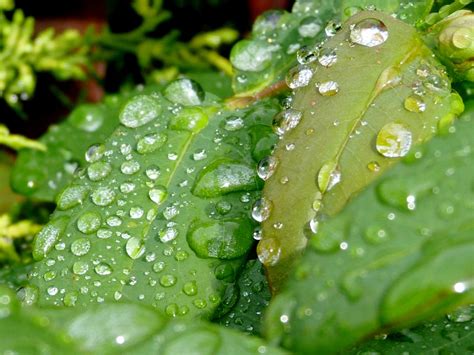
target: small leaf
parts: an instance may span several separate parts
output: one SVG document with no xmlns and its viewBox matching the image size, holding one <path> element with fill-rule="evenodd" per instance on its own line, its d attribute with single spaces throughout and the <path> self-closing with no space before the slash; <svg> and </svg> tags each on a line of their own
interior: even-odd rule
<svg viewBox="0 0 474 355">
<path fill-rule="evenodd" d="M 309 242 L 309 246 L 302 260 L 295 268 L 283 292 L 272 301 L 266 323 L 269 338 L 296 352 L 321 353 L 342 352 L 368 336 L 412 326 L 474 301 L 472 256 L 474 252 L 472 219 L 474 206 L 472 183 L 474 177 L 472 145 L 474 109 L 472 100 L 461 120 L 446 135 L 437 137 L 419 148 L 348 204 L 344 210 L 334 218 L 320 224 L 317 234 Z M 380 188 L 388 183 L 392 186 L 389 191 Z M 405 207 L 401 208 L 400 202 L 404 194 Z M 397 198 L 386 198 L 391 193 Z"/>
<path fill-rule="evenodd" d="M 274 121 L 275 131 L 282 137 L 272 156 L 274 168 L 265 185 L 264 198 L 274 206 L 263 224 L 263 238 L 258 247 L 259 258 L 267 267 L 271 287 L 277 291 L 290 269 L 291 264 L 318 231 L 318 225 L 328 217 L 337 214 L 350 198 L 357 193 L 438 131 L 444 131 L 463 108 L 459 95 L 451 92 L 449 80 L 442 66 L 438 63 L 412 27 L 387 15 L 376 12 L 361 12 L 350 19 L 339 32 L 322 46 L 319 58 L 305 67 L 314 73 L 309 81 L 295 90 L 292 106 L 276 117 Z"/>
</svg>

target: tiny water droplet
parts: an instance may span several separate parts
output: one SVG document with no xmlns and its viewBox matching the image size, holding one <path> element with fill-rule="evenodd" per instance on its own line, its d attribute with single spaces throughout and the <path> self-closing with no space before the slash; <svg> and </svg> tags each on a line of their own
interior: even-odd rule
<svg viewBox="0 0 474 355">
<path fill-rule="evenodd" d="M 410 95 L 405 99 L 404 104 L 405 109 L 411 112 L 420 113 L 425 111 L 426 109 L 426 105 L 422 97 L 418 95 Z"/>
<path fill-rule="evenodd" d="M 267 156 L 260 161 L 257 168 L 257 173 L 260 178 L 265 181 L 267 180 L 272 176 L 275 171 L 278 164 L 278 160 L 275 157 L 271 156 Z"/>
<path fill-rule="evenodd" d="M 367 163 L 367 168 L 372 172 L 376 172 L 380 171 L 380 166 L 378 162 L 374 161 Z"/>
</svg>

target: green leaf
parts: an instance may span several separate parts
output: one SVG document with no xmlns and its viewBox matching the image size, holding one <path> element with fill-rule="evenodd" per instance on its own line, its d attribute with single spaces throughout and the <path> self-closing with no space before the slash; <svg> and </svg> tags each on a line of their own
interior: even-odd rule
<svg viewBox="0 0 474 355">
<path fill-rule="evenodd" d="M 159 93 L 135 96 L 123 107 L 119 117 L 122 123 L 104 143 L 95 149 L 89 164 L 58 197 L 58 206 L 49 223 L 36 237 L 33 254 L 40 261 L 34 266 L 31 283 L 39 289 L 39 304 L 44 305 L 61 305 L 75 299 L 75 304 L 82 305 L 103 301 L 128 300 L 156 306 L 171 316 L 211 317 L 218 306 L 223 294 L 243 262 L 253 243 L 252 232 L 255 224 L 250 217 L 251 205 L 258 196 L 261 185 L 256 175 L 256 163 L 252 155 L 259 143 L 252 135 L 254 127 L 267 126 L 278 105 L 275 101 L 264 101 L 243 110 L 229 111 L 213 95 L 205 94 L 190 79 L 179 79 L 164 90 L 174 102 L 170 102 Z M 176 102 L 195 103 L 205 97 L 199 106 L 182 106 Z"/>
<path fill-rule="evenodd" d="M 317 238 L 318 225 L 329 216 L 336 215 L 351 197 L 375 179 L 439 130 L 445 129 L 463 108 L 462 99 L 455 93 L 451 93 L 450 83 L 442 66 L 438 63 L 412 27 L 387 15 L 377 12 L 361 12 L 346 22 L 341 31 L 324 44 L 321 57 L 307 66 L 297 67 L 289 83 L 295 90 L 292 106 L 274 118 L 274 130 L 282 136 L 273 155 L 261 164 L 260 176 L 266 180 L 263 203 L 253 209 L 263 223 L 263 238 L 258 247 L 259 259 L 267 266 L 271 287 L 277 291 L 289 271 L 292 263 L 305 247 L 308 239 Z M 327 244 L 320 247 L 332 249 L 335 245 Z"/>
<path fill-rule="evenodd" d="M 13 164 L 13 160 L 11 156 L 10 156 L 4 152 L 0 152 L 0 214 L 10 211 L 12 205 L 21 200 L 20 196 L 11 191 L 9 184 L 10 175 Z"/>
<path fill-rule="evenodd" d="M 285 354 L 283 350 L 267 346 L 263 340 L 247 336 L 224 328 L 198 321 L 188 323 L 178 320 L 171 321 L 151 308 L 141 305 L 124 303 L 92 305 L 87 308 L 76 308 L 36 309 L 32 307 L 21 308 L 12 293 L 4 288 L 0 288 L 0 336 L 2 340 L 0 347 L 1 353 L 11 353 L 32 354 L 41 353 L 62 354 L 66 353 L 109 354 L 197 354 L 227 354 L 231 353 L 248 354 L 262 353 Z"/>
<path fill-rule="evenodd" d="M 297 62 L 297 56 L 300 62 L 305 62 L 317 58 L 319 51 L 318 42 L 331 37 L 338 31 L 341 22 L 365 8 L 375 9 L 397 17 L 407 23 L 414 24 L 425 17 L 429 12 L 432 6 L 433 0 L 418 0 L 407 2 L 401 2 L 397 0 L 337 0 L 333 1 L 311 0 L 297 0 L 294 5 L 291 13 L 280 10 L 271 10 L 258 17 L 253 26 L 251 37 L 238 42 L 233 48 L 230 57 L 235 70 L 233 85 L 235 93 L 240 96 L 252 95 L 269 87 L 284 79 L 288 72 Z"/>
<path fill-rule="evenodd" d="M 474 306 L 469 306 L 460 308 L 437 320 L 424 323 L 412 329 L 406 329 L 396 333 L 390 334 L 382 334 L 373 339 L 363 343 L 349 352 L 353 354 L 372 353 L 382 353 L 388 355 L 394 355 L 404 353 L 419 353 L 439 354 L 443 353 L 456 354 L 471 353 L 474 348 Z"/>
<path fill-rule="evenodd" d="M 271 296 L 269 287 L 264 272 L 263 265 L 257 260 L 250 260 L 241 272 L 237 282 L 237 287 L 238 297 L 230 311 L 222 317 L 217 320 L 219 324 L 251 334 L 259 335 L 260 333 L 263 313 L 268 305 Z"/>
<path fill-rule="evenodd" d="M 279 341 L 286 347 L 299 352 L 325 353 L 341 351 L 372 335 L 406 327 L 440 315 L 460 305 L 474 302 L 472 256 L 474 251 L 473 232 L 473 170 L 472 137 L 474 133 L 474 102 L 470 101 L 466 115 L 446 135 L 437 137 L 425 145 L 419 147 L 408 157 L 355 199 L 336 217 L 322 224 L 316 236 L 308 242 L 310 246 L 281 294 L 272 303 L 266 320 L 267 334 L 272 341 Z"/>
</svg>

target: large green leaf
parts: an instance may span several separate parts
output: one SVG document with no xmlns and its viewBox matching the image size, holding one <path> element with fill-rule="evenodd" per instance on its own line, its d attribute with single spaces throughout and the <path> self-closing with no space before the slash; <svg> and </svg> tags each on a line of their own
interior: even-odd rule
<svg viewBox="0 0 474 355">
<path fill-rule="evenodd" d="M 235 302 L 231 310 L 221 318 L 217 320 L 219 324 L 248 333 L 257 335 L 260 334 L 263 314 L 271 298 L 270 290 L 264 272 L 263 265 L 257 260 L 249 260 L 239 276 L 236 288 L 237 288 L 235 297 L 229 297 L 229 299 Z"/>
<path fill-rule="evenodd" d="M 406 329 L 396 333 L 379 335 L 373 339 L 363 343 L 355 348 L 349 353 L 356 354 L 371 354 L 382 353 L 385 355 L 396 355 L 404 353 L 417 354 L 471 354 L 474 350 L 474 306 L 472 305 L 458 309 L 435 321 L 429 321 L 411 329 Z"/>
<path fill-rule="evenodd" d="M 179 320 L 170 321 L 155 310 L 142 305 L 122 303 L 95 305 L 86 308 L 60 308 L 50 309 L 20 308 L 13 294 L 7 290 L 0 288 L 0 352 L 4 354 L 64 354 L 68 353 L 81 354 L 194 354 L 198 355 L 235 353 L 242 354 L 268 353 L 275 354 L 285 354 L 283 350 L 267 346 L 263 340 L 247 336 L 224 328 L 202 322 L 185 323 Z"/>
<path fill-rule="evenodd" d="M 302 261 L 296 268 L 284 291 L 271 303 L 266 324 L 269 338 L 280 342 L 289 348 L 302 353 L 324 353 L 340 351 L 371 335 L 409 326 L 422 320 L 442 314 L 457 306 L 473 302 L 474 267 L 472 261 L 474 250 L 474 200 L 472 184 L 474 178 L 472 140 L 474 133 L 474 101 L 470 103 L 462 121 L 450 129 L 448 134 L 437 137 L 428 143 L 415 149 L 413 153 L 350 203 L 338 216 L 322 224 L 316 237 L 312 239 Z"/>
<path fill-rule="evenodd" d="M 226 288 L 231 284 L 253 243 L 252 233 L 255 224 L 250 217 L 251 206 L 259 194 L 261 183 L 256 174 L 256 160 L 268 153 L 271 147 L 269 120 L 276 111 L 276 101 L 261 102 L 252 107 L 235 111 L 228 110 L 212 95 L 205 94 L 196 83 L 187 79 L 178 79 L 163 90 L 166 98 L 158 92 L 134 97 L 124 107 L 119 115 L 122 124 L 104 143 L 88 150 L 90 163 L 58 197 L 57 208 L 50 221 L 35 239 L 33 254 L 38 261 L 31 275 L 31 284 L 38 288 L 40 305 L 85 305 L 101 301 L 126 300 L 154 305 L 172 316 L 210 317 L 218 306 Z"/>
<path fill-rule="evenodd" d="M 266 179 L 263 202 L 255 207 L 257 218 L 263 221 L 263 238 L 258 247 L 259 259 L 266 265 L 272 288 L 278 289 L 289 271 L 291 264 L 310 239 L 320 240 L 317 234 L 318 225 L 329 216 L 335 215 L 355 193 L 361 190 L 421 143 L 427 140 L 437 131 L 446 127 L 463 108 L 459 95 L 451 92 L 449 79 L 440 65 L 412 27 L 385 14 L 370 11 L 359 13 L 346 22 L 341 31 L 324 44 L 319 60 L 307 66 L 297 67 L 291 82 L 295 89 L 293 105 L 275 118 L 275 129 L 282 137 L 273 155 L 261 164 L 261 176 Z"/>
<path fill-rule="evenodd" d="M 230 58 L 235 70 L 233 82 L 234 91 L 241 96 L 250 95 L 267 88 L 284 79 L 289 69 L 297 63 L 296 52 L 301 62 L 308 61 L 308 54 L 315 58 L 319 50 L 317 42 L 334 35 L 338 29 L 341 21 L 345 21 L 351 15 L 366 8 L 373 8 L 395 16 L 408 23 L 413 24 L 422 19 L 429 13 L 433 1 L 419 0 L 404 3 L 397 0 L 336 0 L 332 1 L 314 0 L 298 0 L 294 5 L 291 13 L 280 10 L 271 10 L 261 15 L 254 23 L 251 37 L 238 42 L 232 50 Z"/>
</svg>

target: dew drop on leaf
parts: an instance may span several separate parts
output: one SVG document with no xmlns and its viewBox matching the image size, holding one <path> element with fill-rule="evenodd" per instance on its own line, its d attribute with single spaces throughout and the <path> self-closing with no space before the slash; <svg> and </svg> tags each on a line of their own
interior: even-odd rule
<svg viewBox="0 0 474 355">
<path fill-rule="evenodd" d="M 93 181 L 100 181 L 102 180 L 109 175 L 112 169 L 111 165 L 106 162 L 102 162 L 98 161 L 100 162 L 95 162 L 90 165 L 87 169 L 87 173 L 90 180 Z"/>
<path fill-rule="evenodd" d="M 278 159 L 272 156 L 269 156 L 264 158 L 259 162 L 257 169 L 257 173 L 260 178 L 265 181 L 269 179 L 273 174 L 278 164 Z"/>
<path fill-rule="evenodd" d="M 320 190 L 323 193 L 330 190 L 341 181 L 341 173 L 337 167 L 337 163 L 334 161 L 330 161 L 323 164 L 318 173 L 317 179 L 317 183 Z"/>
<path fill-rule="evenodd" d="M 426 105 L 422 97 L 418 95 L 410 95 L 405 99 L 404 104 L 405 109 L 411 112 L 418 113 L 424 112 L 426 109 Z"/>
<path fill-rule="evenodd" d="M 120 122 L 125 126 L 130 128 L 134 128 L 139 127 L 153 120 L 158 117 L 161 111 L 161 107 L 158 101 L 153 98 L 149 96 L 143 95 L 138 95 L 133 98 L 129 101 L 127 103 L 120 113 L 119 118 Z"/>
<path fill-rule="evenodd" d="M 292 108 L 282 111 L 275 116 L 273 120 L 273 128 L 276 134 L 280 136 L 294 128 L 298 125 L 302 117 L 302 113 Z"/>
<path fill-rule="evenodd" d="M 286 76 L 286 83 L 290 89 L 294 89 L 306 86 L 308 85 L 313 75 L 313 72 L 311 68 L 304 66 L 296 66 L 289 70 Z"/>
<path fill-rule="evenodd" d="M 105 152 L 105 146 L 102 144 L 95 144 L 90 146 L 87 150 L 85 154 L 85 160 L 90 163 L 95 162 L 101 159 L 103 156 Z"/>
<path fill-rule="evenodd" d="M 74 255 L 78 256 L 82 256 L 87 254 L 91 248 L 91 244 L 89 240 L 85 238 L 80 238 L 76 240 L 71 244 L 71 251 Z"/>
<path fill-rule="evenodd" d="M 373 47 L 378 46 L 382 44 L 387 40 L 388 36 L 388 31 L 384 23 L 377 19 L 372 18 L 368 18 L 361 21 L 356 24 L 351 25 L 350 30 L 350 39 L 352 43 L 358 44 L 367 47 Z"/>
<path fill-rule="evenodd" d="M 167 195 L 167 191 L 165 187 L 156 187 L 150 190 L 149 191 L 149 198 L 154 202 L 159 205 L 160 204 L 166 199 Z"/>
<path fill-rule="evenodd" d="M 316 36 L 321 29 L 321 26 L 320 21 L 316 18 L 312 16 L 311 16 L 304 19 L 300 22 L 300 26 L 298 28 L 298 33 L 303 37 L 308 38 L 312 38 Z"/>
<path fill-rule="evenodd" d="M 273 238 L 269 238 L 267 239 L 262 239 L 259 243 L 257 247 L 257 252 L 258 258 L 263 265 L 267 266 L 271 266 L 276 264 L 279 260 L 281 252 L 281 249 L 279 241 Z"/>
<path fill-rule="evenodd" d="M 137 259 L 141 257 L 145 252 L 145 246 L 142 239 L 135 237 L 131 237 L 133 238 L 128 239 L 125 249 L 128 256 L 132 259 Z"/>
<path fill-rule="evenodd" d="M 163 133 L 153 133 L 155 134 L 150 134 L 146 135 L 140 139 L 137 143 L 137 152 L 141 154 L 146 154 L 151 153 L 155 151 L 161 147 L 165 143 L 167 139 L 167 135 Z"/>
<path fill-rule="evenodd" d="M 164 94 L 166 98 L 172 102 L 180 104 L 184 106 L 195 106 L 201 104 L 204 100 L 205 94 L 202 88 L 198 83 L 193 80 L 186 78 L 181 78 L 183 79 L 178 79 L 170 83 L 165 89 Z"/>
<path fill-rule="evenodd" d="M 99 228 L 101 223 L 101 218 L 99 214 L 95 212 L 86 212 L 79 217 L 77 221 L 77 227 L 82 233 L 89 234 L 96 232 Z"/>
<path fill-rule="evenodd" d="M 112 272 L 112 267 L 108 264 L 104 262 L 102 262 L 97 265 L 96 265 L 94 269 L 97 274 L 103 276 L 110 275 Z"/>
<path fill-rule="evenodd" d="M 324 48 L 320 53 L 318 60 L 319 63 L 323 66 L 328 68 L 334 65 L 337 61 L 337 55 L 335 50 L 330 48 Z"/>
<path fill-rule="evenodd" d="M 403 124 L 397 123 L 389 123 L 382 127 L 377 136 L 376 141 L 376 148 L 379 153 L 384 156 L 389 158 L 396 157 L 402 157 L 406 155 L 409 151 L 412 144 L 412 134 Z"/>
<path fill-rule="evenodd" d="M 323 96 L 333 96 L 337 94 L 339 90 L 339 86 L 337 82 L 333 81 L 326 81 L 328 82 L 319 83 L 317 87 L 318 88 L 318 92 Z"/>
<path fill-rule="evenodd" d="M 72 269 L 74 274 L 78 275 L 82 275 L 86 273 L 88 271 L 89 267 L 87 262 L 83 261 L 78 261 L 74 263 Z"/>
<path fill-rule="evenodd" d="M 318 59 L 320 48 L 317 46 L 302 46 L 297 52 L 297 60 L 301 65 L 305 65 L 310 63 Z"/>
<path fill-rule="evenodd" d="M 115 193 L 111 188 L 107 187 L 99 187 L 92 193 L 91 198 L 94 204 L 98 206 L 107 206 L 109 205 L 114 201 L 115 197 Z"/>
<path fill-rule="evenodd" d="M 267 199 L 263 197 L 258 200 L 255 203 L 252 208 L 252 217 L 255 221 L 260 222 L 267 220 L 270 215 L 272 208 L 272 202 Z"/>
</svg>

